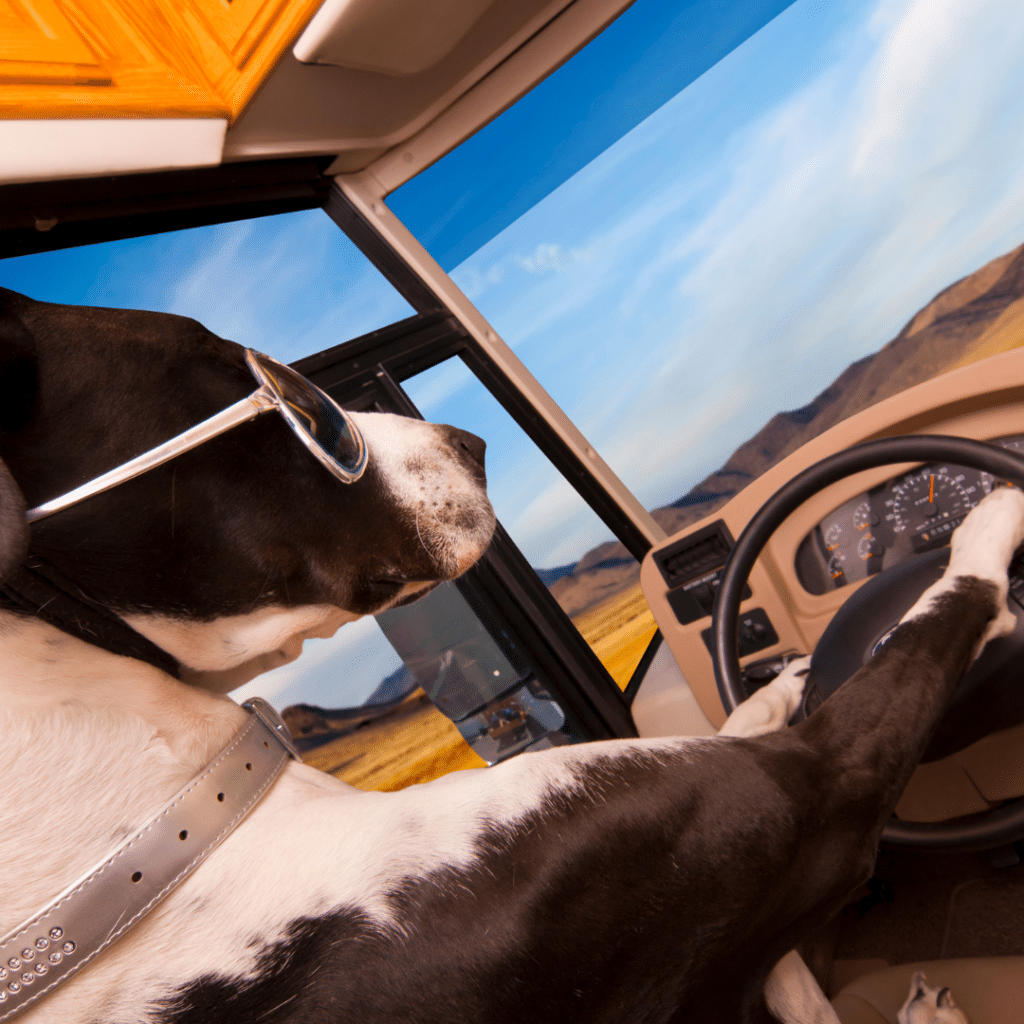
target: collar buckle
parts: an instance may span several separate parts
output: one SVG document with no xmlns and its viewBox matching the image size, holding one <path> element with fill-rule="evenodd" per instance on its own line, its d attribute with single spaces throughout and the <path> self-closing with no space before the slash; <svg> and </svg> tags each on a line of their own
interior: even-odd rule
<svg viewBox="0 0 1024 1024">
<path fill-rule="evenodd" d="M 277 739 L 289 754 L 292 759 L 302 763 L 301 754 L 293 744 L 291 734 L 285 722 L 271 704 L 261 697 L 254 697 L 244 702 L 241 706 L 255 715 L 266 726 L 274 732 Z"/>
</svg>

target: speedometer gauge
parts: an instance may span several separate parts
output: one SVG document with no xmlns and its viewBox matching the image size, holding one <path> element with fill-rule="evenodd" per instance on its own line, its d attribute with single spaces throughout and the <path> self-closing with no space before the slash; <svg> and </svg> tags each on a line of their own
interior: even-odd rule
<svg viewBox="0 0 1024 1024">
<path fill-rule="evenodd" d="M 943 466 L 939 467 L 926 467 L 893 483 L 884 504 L 889 513 L 886 518 L 891 521 L 894 534 L 909 533 L 915 548 L 946 538 L 981 497 L 976 481 L 963 472 Z"/>
<path fill-rule="evenodd" d="M 920 472 L 906 476 L 892 488 L 892 506 L 894 517 L 894 528 L 901 532 L 908 529 L 920 529 L 934 523 L 965 515 L 970 503 L 963 486 L 965 476 L 961 473 L 956 477 L 949 476 L 947 470 L 926 468 Z"/>
<path fill-rule="evenodd" d="M 994 478 L 986 472 L 946 463 L 924 466 L 851 497 L 831 511 L 802 541 L 797 551 L 796 570 L 801 583 L 810 594 L 822 594 L 858 582 L 924 552 L 947 544 L 952 534 L 969 512 L 994 487 Z M 999 439 L 993 443 L 1024 455 L 1024 433 Z"/>
</svg>

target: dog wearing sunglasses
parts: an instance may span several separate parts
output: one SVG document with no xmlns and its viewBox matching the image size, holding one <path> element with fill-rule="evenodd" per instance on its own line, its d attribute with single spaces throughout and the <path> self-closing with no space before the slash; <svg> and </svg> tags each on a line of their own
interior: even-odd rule
<svg viewBox="0 0 1024 1024">
<path fill-rule="evenodd" d="M 139 924 L 25 1013 L 23 1020 L 179 1024 L 330 1022 L 437 1024 L 459 1022 L 824 1022 L 836 1019 L 792 949 L 803 935 L 833 914 L 870 873 L 880 832 L 952 688 L 985 639 L 1007 628 L 1005 565 L 1024 533 L 1024 495 L 1004 488 L 985 500 L 955 535 L 948 574 L 917 604 L 877 659 L 806 722 L 780 731 L 801 696 L 799 665 L 740 707 L 718 738 L 615 741 L 557 748 L 393 793 L 363 792 L 293 761 L 231 835 Z M 163 314 L 50 305 L 0 290 L 0 685 L 2 809 L 0 813 L 0 935 L 7 935 L 94 867 L 143 825 L 244 727 L 248 715 L 223 693 L 298 654 L 303 641 L 405 600 L 464 571 L 485 550 L 495 521 L 484 491 L 483 442 L 461 431 L 382 414 L 352 415 L 368 456 L 360 478 L 346 483 L 315 458 L 283 415 L 268 413 L 242 423 L 130 480 L 27 524 L 26 512 L 97 478 L 251 395 L 258 385 L 241 349 L 187 319 Z M 53 600 L 122 622 L 144 639 L 141 653 L 95 638 L 28 605 L 27 571 L 60 591 Z M 20 976 L 0 963 L 0 992 Z"/>
</svg>

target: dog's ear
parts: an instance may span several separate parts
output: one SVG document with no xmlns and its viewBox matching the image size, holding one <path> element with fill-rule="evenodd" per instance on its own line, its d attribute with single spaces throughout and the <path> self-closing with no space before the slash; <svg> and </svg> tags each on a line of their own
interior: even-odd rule
<svg viewBox="0 0 1024 1024">
<path fill-rule="evenodd" d="M 25 517 L 25 501 L 21 491 L 4 460 L 16 442 L 16 436 L 30 419 L 38 391 L 38 365 L 36 349 L 32 336 L 17 315 L 18 305 L 32 301 L 5 289 L 0 289 L 0 582 L 26 558 L 28 547 L 28 528 Z"/>
</svg>

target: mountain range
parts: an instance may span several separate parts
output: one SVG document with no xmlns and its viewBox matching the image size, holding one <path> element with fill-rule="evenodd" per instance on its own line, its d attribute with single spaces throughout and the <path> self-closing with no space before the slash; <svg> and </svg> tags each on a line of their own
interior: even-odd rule
<svg viewBox="0 0 1024 1024">
<path fill-rule="evenodd" d="M 954 368 L 1024 344 L 1024 244 L 941 291 L 909 320 L 897 336 L 875 353 L 850 364 L 829 386 L 804 407 L 776 414 L 760 431 L 737 448 L 724 465 L 675 501 L 650 513 L 669 535 L 713 512 L 758 476 L 812 438 L 860 410 Z M 578 615 L 639 582 L 639 566 L 619 542 L 607 542 L 593 549 L 574 565 L 538 571 L 553 595 L 569 615 Z"/>
<path fill-rule="evenodd" d="M 875 353 L 852 363 L 812 401 L 801 408 L 776 414 L 756 434 L 737 448 L 724 465 L 671 504 L 651 511 L 654 518 L 669 535 L 713 512 L 758 476 L 806 442 L 852 414 L 948 370 L 1024 344 L 1024 244 L 944 289 L 910 319 L 896 337 Z M 301 749 L 306 751 L 363 728 L 387 716 L 418 709 L 415 679 L 404 665 L 383 680 L 365 704 L 358 708 L 326 709 L 301 703 L 281 712 Z M 595 547 L 576 563 L 536 571 L 569 616 L 578 616 L 639 583 L 639 565 L 619 542 L 608 542 Z"/>
</svg>

